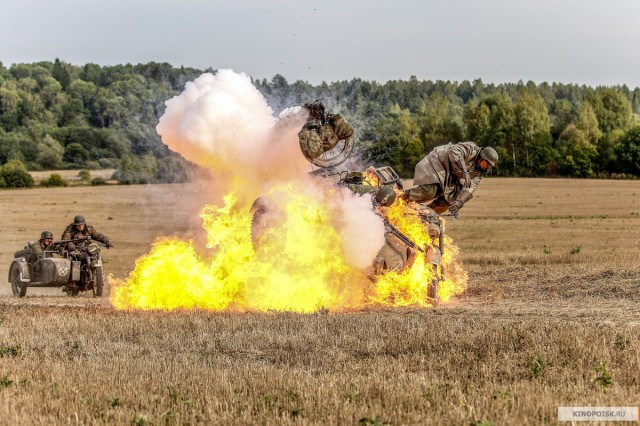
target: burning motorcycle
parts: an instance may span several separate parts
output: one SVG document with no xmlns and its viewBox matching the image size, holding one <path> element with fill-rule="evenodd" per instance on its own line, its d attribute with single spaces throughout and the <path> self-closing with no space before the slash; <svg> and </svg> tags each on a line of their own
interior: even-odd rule
<svg viewBox="0 0 640 426">
<path fill-rule="evenodd" d="M 309 162 L 318 167 L 311 175 L 331 182 L 339 188 L 346 188 L 356 195 L 371 200 L 371 210 L 380 217 L 384 225 L 384 240 L 372 263 L 362 271 L 375 285 L 377 294 L 383 294 L 385 290 L 393 288 L 385 299 L 421 300 L 429 304 L 439 304 L 439 286 L 445 301 L 453 292 L 449 275 L 454 276 L 460 271 L 450 261 L 455 253 L 442 258 L 446 248 L 443 216 L 448 216 L 457 219 L 457 215 L 438 215 L 430 206 L 405 200 L 401 179 L 391 167 L 368 168 L 364 171 L 353 171 L 339 166 L 351 155 L 353 144 L 353 129 L 342 116 L 328 113 L 318 101 L 304 105 L 310 115 L 298 135 L 302 153 Z M 258 259 L 262 254 L 266 260 L 278 253 L 287 251 L 286 236 L 289 225 L 289 206 L 285 205 L 281 193 L 256 198 L 251 208 L 251 239 Z M 343 196 L 345 192 L 322 184 L 317 187 L 325 187 L 325 197 Z M 342 140 L 345 144 L 335 143 Z M 450 271 L 444 270 L 452 266 Z"/>
<path fill-rule="evenodd" d="M 339 187 L 346 188 L 358 195 L 371 198 L 372 209 L 383 221 L 385 229 L 384 243 L 378 252 L 370 268 L 365 271 L 369 277 L 373 281 L 391 272 L 402 273 L 412 268 L 420 251 L 424 256 L 420 256 L 432 271 L 429 276 L 433 277 L 428 284 L 425 296 L 434 304 L 439 303 L 438 286 L 445 276 L 445 271 L 441 261 L 445 249 L 444 238 L 444 223 L 440 216 L 458 217 L 451 215 L 439 215 L 430 207 L 402 201 L 398 195 L 402 193 L 401 179 L 392 168 L 388 167 L 370 168 L 363 172 L 344 170 L 338 171 L 334 168 L 319 169 L 311 173 L 317 176 L 330 179 Z M 252 215 L 251 236 L 254 247 L 258 250 L 269 239 L 277 236 L 287 216 L 269 197 L 260 197 L 254 201 L 250 211 Z M 401 231 L 397 215 L 398 211 L 404 216 L 414 216 L 419 222 L 419 234 L 424 237 L 421 244 L 415 242 Z"/>
<path fill-rule="evenodd" d="M 88 236 L 84 238 L 54 242 L 44 250 L 35 263 L 27 262 L 28 249 L 17 252 L 10 266 L 8 279 L 14 296 L 19 297 L 25 297 L 28 287 L 61 287 L 63 292 L 70 296 L 77 296 L 80 292 L 92 291 L 94 297 L 102 297 L 104 289 L 104 276 L 99 244 Z M 68 243 L 75 243 L 75 248 L 71 250 L 67 249 Z"/>
</svg>

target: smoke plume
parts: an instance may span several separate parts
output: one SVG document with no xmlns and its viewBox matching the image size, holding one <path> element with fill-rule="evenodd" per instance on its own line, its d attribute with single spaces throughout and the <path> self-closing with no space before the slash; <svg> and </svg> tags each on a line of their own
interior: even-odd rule
<svg viewBox="0 0 640 426">
<path fill-rule="evenodd" d="M 336 191 L 320 180 L 309 175 L 312 168 L 300 151 L 297 134 L 307 118 L 307 111 L 299 106 L 291 106 L 275 117 L 271 108 L 247 75 L 226 69 L 219 71 L 214 75 L 207 72 L 188 84 L 181 94 L 167 101 L 165 114 L 160 119 L 157 130 L 166 145 L 189 160 L 210 170 L 215 178 L 213 183 L 222 194 L 228 192 L 233 187 L 239 188 L 238 198 L 248 209 L 253 199 L 268 193 L 271 188 L 281 184 L 291 184 L 326 204 L 335 215 L 335 227 L 342 236 L 345 260 L 354 267 L 363 268 L 370 265 L 375 255 L 384 242 L 384 228 L 380 219 L 372 212 L 369 196 L 357 197 L 349 191 Z M 331 197 L 327 197 L 327 191 L 333 193 Z"/>
</svg>

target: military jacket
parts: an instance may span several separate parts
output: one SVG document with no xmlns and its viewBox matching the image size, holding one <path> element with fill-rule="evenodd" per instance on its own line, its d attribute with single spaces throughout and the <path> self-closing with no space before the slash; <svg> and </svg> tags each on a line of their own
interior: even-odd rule
<svg viewBox="0 0 640 426">
<path fill-rule="evenodd" d="M 82 231 L 75 229 L 73 224 L 69 224 L 63 232 L 61 239 L 64 240 L 78 239 L 83 238 L 87 236 L 91 236 L 91 238 L 105 244 L 109 241 L 109 238 L 102 234 L 98 232 L 91 225 L 86 225 Z"/>
<path fill-rule="evenodd" d="M 482 173 L 476 166 L 476 159 L 481 149 L 473 142 L 462 142 L 455 144 L 450 143 L 446 145 L 438 146 L 416 165 L 414 175 L 413 185 L 438 184 L 442 190 L 442 194 L 447 201 L 452 201 L 456 199 L 463 188 L 464 175 L 457 165 L 458 161 L 462 159 L 465 163 L 471 179 L 471 186 L 466 191 L 472 194 L 478 186 L 482 178 Z"/>
<path fill-rule="evenodd" d="M 37 241 L 39 242 L 33 242 L 35 243 L 29 245 L 29 257 L 28 262 L 33 263 L 37 261 L 39 257 L 43 252 L 46 248 L 42 243 L 42 241 Z"/>
</svg>

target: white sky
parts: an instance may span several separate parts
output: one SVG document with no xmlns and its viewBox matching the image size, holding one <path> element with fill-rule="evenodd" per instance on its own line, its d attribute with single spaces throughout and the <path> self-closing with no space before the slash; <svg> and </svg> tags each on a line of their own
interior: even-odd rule
<svg viewBox="0 0 640 426">
<path fill-rule="evenodd" d="M 314 84 L 356 78 L 383 82 L 416 76 L 420 79 L 469 80 L 480 78 L 485 82 L 543 81 L 595 85 L 627 84 L 631 88 L 640 86 L 640 0 L 354 0 L 350 1 L 292 0 L 183 0 L 170 2 L 155 0 L 3 0 L 0 6 L 0 60 L 6 66 L 22 62 L 53 61 L 56 57 L 79 66 L 89 62 L 107 65 L 156 61 L 198 68 L 230 68 L 257 78 L 270 78 L 279 73 L 291 83 L 301 79 Z"/>
</svg>

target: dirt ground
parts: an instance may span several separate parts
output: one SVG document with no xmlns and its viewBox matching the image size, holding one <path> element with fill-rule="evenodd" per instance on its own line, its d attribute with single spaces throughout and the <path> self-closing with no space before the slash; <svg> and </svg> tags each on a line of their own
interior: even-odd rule
<svg viewBox="0 0 640 426">
<path fill-rule="evenodd" d="M 165 234 L 201 239 L 198 211 L 213 189 L 202 184 L 83 187 L 0 191 L 0 274 L 6 280 L 0 287 L 0 409 L 9 423 L 174 424 L 232 423 L 244 424 L 555 424 L 557 406 L 637 406 L 640 384 L 640 183 L 632 181 L 547 179 L 484 179 L 475 197 L 461 212 L 460 221 L 447 221 L 447 233 L 456 240 L 470 284 L 463 295 L 436 309 L 369 309 L 357 312 L 300 315 L 288 313 L 242 314 L 195 312 L 153 313 L 115 312 L 106 299 L 64 297 L 55 289 L 31 289 L 24 299 L 13 298 L 5 276 L 13 253 L 48 228 L 58 237 L 75 214 L 83 214 L 99 231 L 111 237 L 116 248 L 104 251 L 105 271 L 122 279 L 156 238 Z"/>
</svg>

